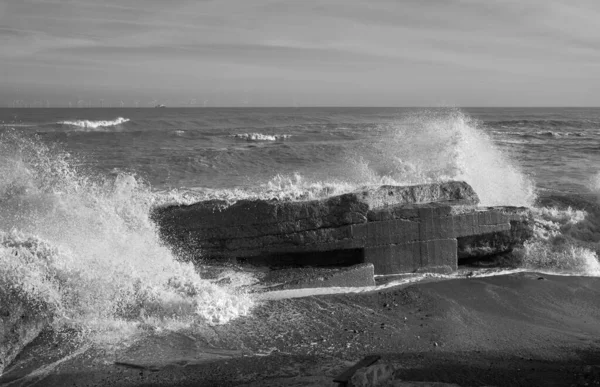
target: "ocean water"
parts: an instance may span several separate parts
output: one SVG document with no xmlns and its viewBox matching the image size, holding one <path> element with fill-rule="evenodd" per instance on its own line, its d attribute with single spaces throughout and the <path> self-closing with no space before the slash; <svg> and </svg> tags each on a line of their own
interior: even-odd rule
<svg viewBox="0 0 600 387">
<path fill-rule="evenodd" d="M 518 252 L 518 268 L 571 275 L 600 275 L 598 256 L 600 249 L 600 108 L 477 108 L 451 109 L 367 108 L 168 109 L 0 109 L 0 284 L 51 313 L 56 330 L 76 328 L 97 343 L 118 343 L 148 330 L 188 329 L 192 325 L 222 324 L 251 312 L 257 300 L 243 290 L 253 278 L 239 276 L 228 285 L 202 278 L 198 269 L 182 261 L 160 240 L 148 213 L 156 206 L 215 198 L 233 201 L 243 198 L 269 198 L 304 200 L 340 194 L 366 185 L 422 183 L 461 179 L 472 185 L 484 206 L 505 205 L 532 207 L 536 218 L 536 236 Z M 571 207 L 539 204 L 539 197 L 555 198 L 553 203 L 571 203 Z"/>
</svg>

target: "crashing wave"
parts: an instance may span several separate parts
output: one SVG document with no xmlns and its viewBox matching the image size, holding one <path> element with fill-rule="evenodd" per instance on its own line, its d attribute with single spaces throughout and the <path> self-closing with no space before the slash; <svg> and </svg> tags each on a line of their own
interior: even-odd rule
<svg viewBox="0 0 600 387">
<path fill-rule="evenodd" d="M 416 113 L 393 125 L 380 128 L 379 142 L 372 144 L 366 144 L 362 152 L 340 168 L 339 176 L 348 176 L 360 185 L 375 184 L 411 185 L 455 180 L 464 181 L 472 186 L 484 206 L 503 205 L 530 206 L 536 198 L 533 181 L 521 171 L 519 165 L 495 144 L 492 138 L 479 128 L 480 123 L 474 120 L 457 110 L 442 110 Z"/>
<path fill-rule="evenodd" d="M 254 303 L 248 295 L 236 288 L 217 285 L 201 278 L 191 263 L 182 261 L 159 239 L 154 223 L 148 218 L 157 198 L 143 182 L 131 175 L 120 174 L 113 178 L 85 175 L 78 172 L 68 154 L 42 144 L 35 138 L 28 138 L 14 131 L 0 134 L 0 278 L 3 288 L 10 288 L 27 299 L 34 299 L 46 305 L 52 312 L 53 325 L 59 330 L 63 327 L 80 330 L 97 343 L 116 343 L 134 336 L 148 327 L 159 329 L 176 329 L 197 324 L 222 324 L 249 312 Z"/>
<path fill-rule="evenodd" d="M 231 202 L 242 199 L 312 200 L 342 194 L 367 186 L 390 185 L 415 185 L 457 180 L 465 181 L 473 187 L 484 206 L 501 205 L 530 206 L 535 199 L 534 182 L 520 170 L 519 165 L 497 146 L 489 135 L 479 129 L 478 123 L 457 110 L 429 111 L 417 113 L 389 125 L 380 125 L 369 129 L 377 132 L 374 141 L 357 141 L 344 148 L 342 156 L 329 161 L 326 168 L 319 169 L 311 173 L 301 172 L 281 173 L 259 181 L 254 181 L 250 187 L 227 189 L 203 189 L 191 194 L 179 195 L 173 191 L 169 194 L 174 202 L 189 202 L 189 197 L 225 200 Z"/>
<path fill-rule="evenodd" d="M 600 233 L 598 226 L 600 214 L 594 211 L 590 212 L 569 207 L 562 209 L 554 207 L 536 207 L 532 209 L 534 217 L 534 237 L 525 243 L 523 247 L 517 250 L 515 256 L 519 266 L 527 269 L 540 270 L 560 274 L 600 276 L 600 262 L 598 255 L 600 248 Z"/>
<path fill-rule="evenodd" d="M 103 127 L 108 127 L 117 126 L 126 123 L 131 120 L 127 118 L 119 117 L 114 120 L 100 120 L 96 121 L 86 120 L 64 121 L 58 122 L 59 124 L 78 127 L 81 128 L 91 129 L 95 129 Z"/>
</svg>

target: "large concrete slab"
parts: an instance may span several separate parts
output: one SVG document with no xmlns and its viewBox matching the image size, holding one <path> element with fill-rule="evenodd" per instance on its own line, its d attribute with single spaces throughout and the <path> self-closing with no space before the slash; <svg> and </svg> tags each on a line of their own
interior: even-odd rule
<svg viewBox="0 0 600 387">
<path fill-rule="evenodd" d="M 247 262 L 271 266 L 291 264 L 301 266 L 327 266 L 344 264 L 345 259 L 349 265 L 361 262 L 373 263 L 376 274 L 393 274 L 418 271 L 451 271 L 456 269 L 459 249 L 465 251 L 473 246 L 484 245 L 487 239 L 496 250 L 509 249 L 522 242 L 527 236 L 528 227 L 523 226 L 523 216 L 508 208 L 477 208 L 478 198 L 470 186 L 463 182 L 443 183 L 402 187 L 380 186 L 321 200 L 295 202 L 244 200 L 227 207 L 224 202 L 212 201 L 160 209 L 154 215 L 164 239 L 194 258 L 236 261 L 242 259 Z"/>
<path fill-rule="evenodd" d="M 325 199 L 301 202 L 292 202 L 272 200 L 241 200 L 228 207 L 224 201 L 211 200 L 190 205 L 172 206 L 155 210 L 154 217 L 165 232 L 171 234 L 192 233 L 197 241 L 216 239 L 256 237 L 266 235 L 278 235 L 325 228 L 330 228 L 359 223 L 366 223 L 370 211 L 407 205 L 434 202 L 450 202 L 464 204 L 476 204 L 480 201 L 470 186 L 463 182 L 447 182 L 443 183 L 402 187 L 384 186 L 362 190 Z"/>
</svg>

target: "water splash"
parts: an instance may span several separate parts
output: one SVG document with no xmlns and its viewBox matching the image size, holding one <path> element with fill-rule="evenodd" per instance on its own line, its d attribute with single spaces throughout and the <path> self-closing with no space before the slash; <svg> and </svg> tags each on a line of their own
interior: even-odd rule
<svg viewBox="0 0 600 387">
<path fill-rule="evenodd" d="M 249 296 L 233 288 L 222 287 L 200 278 L 192 264 L 178 261 L 169 249 L 160 242 L 154 225 L 148 217 L 156 197 L 143 182 L 131 175 L 121 174 L 112 179 L 78 171 L 71 156 L 54 147 L 41 144 L 38 139 L 24 136 L 14 130 L 0 134 L 0 280 L 5 287 L 44 304 L 53 312 L 53 323 L 56 328 L 73 327 L 86 332 L 96 341 L 118 341 L 149 326 L 159 329 L 172 329 L 193 324 L 221 324 L 248 313 L 253 304 Z"/>
<path fill-rule="evenodd" d="M 600 276 L 600 261 L 597 256 L 600 251 L 600 232 L 598 228 L 598 214 L 566 207 L 565 209 L 538 207 L 532 209 L 534 217 L 534 237 L 530 240 L 525 242 L 524 246 L 515 252 L 516 265 L 524 268 L 560 274 L 596 276 Z"/>
<path fill-rule="evenodd" d="M 375 152 L 367 153 L 374 156 L 364 157 L 369 163 L 369 167 L 362 166 L 364 178 L 368 180 L 393 181 L 398 184 L 418 184 L 452 180 L 463 180 L 470 184 L 480 197 L 481 204 L 486 206 L 503 205 L 527 206 L 532 204 L 535 196 L 533 183 L 508 156 L 495 146 L 492 139 L 485 133 L 478 129 L 479 123 L 473 120 L 460 111 L 452 109 L 420 112 L 406 118 L 392 127 L 381 128 L 380 142 L 374 144 Z"/>
<path fill-rule="evenodd" d="M 300 172 L 276 175 L 265 181 L 257 181 L 254 186 L 231 189 L 200 188 L 196 190 L 169 191 L 168 195 L 172 204 L 190 204 L 190 198 L 201 200 L 220 199 L 232 202 L 242 199 L 310 200 L 324 198 L 358 190 L 366 186 L 393 185 L 413 185 L 458 180 L 463 180 L 470 184 L 480 197 L 481 204 L 487 206 L 500 205 L 531 206 L 536 196 L 533 182 L 508 155 L 496 147 L 492 139 L 479 128 L 479 123 L 457 110 L 437 110 L 416 113 L 389 125 L 373 127 L 367 137 L 371 141 L 358 141 L 345 145 L 345 155 L 340 159 L 331 160 L 327 167 L 314 172 Z"/>
<path fill-rule="evenodd" d="M 265 182 L 253 187 L 243 187 L 231 189 L 217 189 L 205 187 L 200 187 L 184 189 L 173 189 L 160 191 L 156 199 L 157 206 L 182 205 L 189 205 L 200 201 L 211 200 L 223 200 L 231 205 L 239 200 L 254 200 L 258 199 L 266 200 L 301 201 L 321 199 L 353 191 L 358 188 L 358 185 L 340 180 L 332 180 L 324 181 L 307 179 L 299 173 L 290 175 L 279 174 Z"/>
</svg>

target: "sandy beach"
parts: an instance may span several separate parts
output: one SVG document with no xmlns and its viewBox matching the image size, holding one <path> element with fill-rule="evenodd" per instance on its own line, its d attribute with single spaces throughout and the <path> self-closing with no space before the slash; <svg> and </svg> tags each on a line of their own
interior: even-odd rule
<svg viewBox="0 0 600 387">
<path fill-rule="evenodd" d="M 553 386 L 592 385 L 600 382 L 600 278 L 549 275 L 534 273 L 519 273 L 494 277 L 455 279 L 401 286 L 363 294 L 345 294 L 265 301 L 249 316 L 195 335 L 179 333 L 155 334 L 139 342 L 123 352 L 108 356 L 92 349 L 62 348 L 61 353 L 53 352 L 48 337 L 42 336 L 23 352 L 1 379 L 3 384 L 14 386 L 38 385 L 55 386 L 313 386 L 335 385 L 332 379 L 366 355 L 376 354 L 396 368 L 395 379 L 454 383 L 464 386 Z M 46 369 L 31 373 L 41 363 L 46 364 Z M 48 368 L 50 357 L 57 362 Z M 30 377 L 18 379 L 29 372 Z"/>
</svg>

